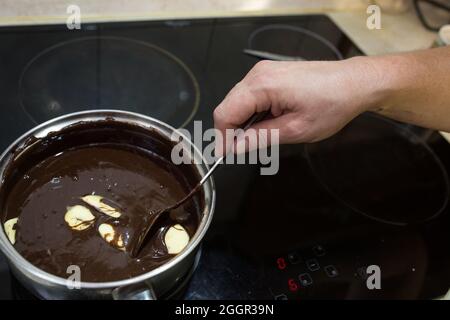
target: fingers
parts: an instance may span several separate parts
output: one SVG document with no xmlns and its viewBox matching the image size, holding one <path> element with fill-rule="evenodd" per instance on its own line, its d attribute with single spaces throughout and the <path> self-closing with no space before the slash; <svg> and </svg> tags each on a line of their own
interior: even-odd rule
<svg viewBox="0 0 450 320">
<path fill-rule="evenodd" d="M 247 144 L 242 136 L 235 146 L 235 152 L 239 152 L 239 150 L 252 150 L 258 147 L 262 148 L 271 144 L 275 138 L 271 131 L 279 130 L 276 140 L 281 136 L 282 143 L 290 143 L 294 142 L 293 133 L 296 129 L 297 124 L 295 119 L 286 115 L 285 112 L 292 112 L 292 101 L 291 92 L 289 84 L 283 85 L 287 70 L 292 69 L 292 64 L 283 62 L 261 61 L 254 66 L 241 82 L 236 85 L 214 111 L 214 117 L 215 127 L 222 135 L 221 143 L 216 143 L 216 156 L 220 156 L 226 154 L 234 143 L 234 135 L 227 134 L 227 129 L 234 130 L 241 127 L 252 115 L 269 110 L 275 118 L 270 120 L 263 121 L 251 127 L 257 131 L 256 140 L 248 138 Z M 259 132 L 258 129 L 268 129 L 268 132 Z M 251 133 L 251 130 L 246 133 Z"/>
<path fill-rule="evenodd" d="M 221 132 L 224 138 L 226 137 L 226 129 L 237 129 L 250 118 L 253 114 L 265 111 L 271 109 L 271 105 L 268 87 L 271 71 L 275 66 L 273 62 L 265 61 L 261 61 L 253 67 L 243 80 L 236 85 L 228 94 L 222 102 L 217 107 L 214 112 L 214 118 L 215 128 Z M 234 140 L 227 139 L 223 139 L 224 144 L 216 144 L 216 156 L 222 155 L 229 150 Z"/>
<path fill-rule="evenodd" d="M 293 118 L 291 114 L 285 114 L 278 117 L 256 123 L 249 128 L 245 133 L 239 136 L 234 145 L 234 152 L 239 154 L 258 149 L 267 147 L 273 144 L 286 143 L 293 143 L 300 142 L 299 139 L 304 131 L 304 126 L 298 121 Z"/>
<path fill-rule="evenodd" d="M 270 103 L 262 90 L 249 88 L 245 82 L 241 82 L 233 88 L 223 101 L 214 111 L 214 118 L 215 128 L 219 130 L 223 137 L 223 144 L 216 144 L 216 155 L 219 156 L 225 154 L 230 148 L 233 142 L 233 139 L 227 139 L 226 129 L 237 129 L 250 118 L 253 114 L 267 110 L 270 108 Z"/>
</svg>

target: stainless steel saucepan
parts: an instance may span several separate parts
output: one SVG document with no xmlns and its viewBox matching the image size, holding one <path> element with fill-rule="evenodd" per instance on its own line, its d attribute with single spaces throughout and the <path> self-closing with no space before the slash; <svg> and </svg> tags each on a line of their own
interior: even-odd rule
<svg viewBox="0 0 450 320">
<path fill-rule="evenodd" d="M 182 252 L 166 263 L 147 273 L 125 280 L 110 282 L 80 282 L 80 289 L 69 289 L 66 279 L 48 273 L 31 264 L 16 251 L 7 238 L 2 227 L 0 227 L 0 249 L 6 256 L 13 274 L 27 289 L 42 299 L 155 299 L 166 294 L 191 272 L 196 259 L 198 259 L 200 244 L 211 222 L 214 210 L 215 200 L 215 190 L 214 183 L 211 177 L 203 186 L 204 204 L 201 214 L 198 229 L 188 245 Z M 51 132 L 56 132 L 66 127 L 80 122 L 99 121 L 112 118 L 117 121 L 129 123 L 158 132 L 169 139 L 171 135 L 176 129 L 156 119 L 135 113 L 113 110 L 94 110 L 69 114 L 46 122 L 32 129 L 20 137 L 7 148 L 0 157 L 0 188 L 5 184 L 5 170 L 12 157 L 13 151 L 22 146 L 32 137 L 44 137 Z M 194 151 L 194 165 L 201 178 L 209 169 L 200 151 L 187 139 L 183 139 L 186 148 Z"/>
</svg>

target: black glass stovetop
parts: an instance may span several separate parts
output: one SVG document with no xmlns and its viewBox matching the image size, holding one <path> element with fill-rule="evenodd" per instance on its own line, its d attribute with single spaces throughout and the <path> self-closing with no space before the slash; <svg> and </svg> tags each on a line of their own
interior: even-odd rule
<svg viewBox="0 0 450 320">
<path fill-rule="evenodd" d="M 391 122 L 377 116 L 362 115 L 335 137 L 319 144 L 281 146 L 279 172 L 273 176 L 260 176 L 258 165 L 226 165 L 215 173 L 217 199 L 215 215 L 202 247 L 202 255 L 197 270 L 180 297 L 187 299 L 282 299 L 435 298 L 445 294 L 450 286 L 450 218 L 447 205 L 450 150 L 444 139 L 436 132 Z M 243 53 L 244 48 L 301 57 L 307 60 L 334 60 L 363 54 L 328 17 L 317 15 L 302 16 L 212 19 L 102 24 L 83 24 L 81 30 L 69 31 L 63 26 L 47 26 L 0 28 L 0 148 L 4 148 L 20 135 L 38 123 L 66 113 L 87 109 L 109 108 L 129 110 L 153 116 L 174 126 L 193 129 L 193 120 L 202 120 L 203 129 L 213 127 L 212 110 L 258 60 Z M 0 299 L 10 299 L 27 297 L 8 270 L 4 257 L 0 256 Z M 367 266 L 377 265 L 381 272 L 381 289 L 369 290 L 366 284 Z"/>
</svg>

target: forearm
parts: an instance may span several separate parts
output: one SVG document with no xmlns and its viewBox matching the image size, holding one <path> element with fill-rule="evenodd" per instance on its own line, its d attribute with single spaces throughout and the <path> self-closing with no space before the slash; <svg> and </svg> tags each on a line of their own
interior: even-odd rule
<svg viewBox="0 0 450 320">
<path fill-rule="evenodd" d="M 369 76 L 373 83 L 366 81 L 364 85 L 371 86 L 372 103 L 367 103 L 367 109 L 397 120 L 406 122 L 429 128 L 445 131 L 450 131 L 450 47 L 436 49 L 420 51 L 412 53 L 375 57 L 368 57 L 366 61 L 361 61 L 356 63 L 363 63 L 367 66 L 366 71 L 373 76 Z"/>
</svg>

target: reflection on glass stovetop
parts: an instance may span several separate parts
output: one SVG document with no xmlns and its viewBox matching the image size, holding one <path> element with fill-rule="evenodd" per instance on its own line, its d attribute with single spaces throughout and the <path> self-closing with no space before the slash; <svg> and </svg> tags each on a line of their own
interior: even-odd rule
<svg viewBox="0 0 450 320">
<path fill-rule="evenodd" d="M 1 147 L 5 147 L 28 128 L 51 117 L 81 109 L 103 107 L 133 110 L 153 116 L 176 126 L 186 126 L 191 131 L 193 120 L 203 120 L 203 128 L 212 126 L 212 111 L 235 83 L 239 81 L 258 60 L 241 53 L 245 48 L 312 59 L 329 60 L 361 54 L 360 50 L 325 16 L 295 16 L 124 23 L 87 25 L 80 32 L 69 32 L 58 26 L 46 27 L 0 28 L 0 61 L 8 61 L 0 78 L 0 89 L 2 93 L 0 127 Z M 446 209 L 436 219 L 422 224 L 403 226 L 382 223 L 359 214 L 331 195 L 312 171 L 304 145 L 280 147 L 280 172 L 274 176 L 260 176 L 257 165 L 224 166 L 215 175 L 217 202 L 214 220 L 202 247 L 202 256 L 196 271 L 180 297 L 186 299 L 231 299 L 392 298 L 432 298 L 444 294 L 450 283 L 450 221 Z M 0 257 L 0 298 L 27 298 Z M 373 263 L 381 266 L 383 290 L 369 291 L 365 285 L 365 268 Z M 447 169 L 450 154 L 444 141 L 434 133 L 425 137 Z M 164 85 L 155 85 L 156 79 L 168 79 Z M 140 70 L 154 70 L 150 77 Z M 64 77 L 60 70 L 71 76 L 67 83 Z M 13 60 L 9 54 L 17 51 Z M 126 86 L 120 84 L 125 76 Z M 123 56 L 131 56 L 124 62 Z"/>
</svg>

